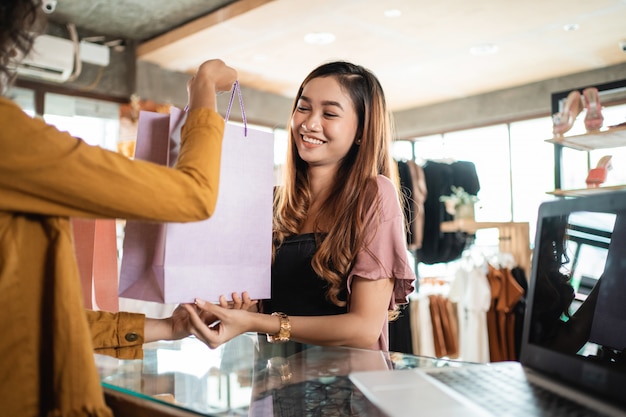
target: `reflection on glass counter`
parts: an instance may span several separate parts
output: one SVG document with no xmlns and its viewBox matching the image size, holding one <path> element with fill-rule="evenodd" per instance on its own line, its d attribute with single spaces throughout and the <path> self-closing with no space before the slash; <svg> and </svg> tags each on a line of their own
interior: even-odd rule
<svg viewBox="0 0 626 417">
<path fill-rule="evenodd" d="M 380 412 L 353 386 L 348 377 L 351 372 L 357 371 L 466 365 L 460 362 L 379 351 L 338 347 L 322 347 L 289 342 L 285 344 L 268 344 L 264 335 L 245 334 L 214 350 L 192 337 L 175 342 L 157 342 L 145 345 L 143 360 L 121 360 L 96 354 L 96 360 L 104 387 L 137 398 L 147 399 L 152 403 L 166 404 L 178 411 L 184 410 L 205 416 L 334 416 L 381 416 Z"/>
</svg>

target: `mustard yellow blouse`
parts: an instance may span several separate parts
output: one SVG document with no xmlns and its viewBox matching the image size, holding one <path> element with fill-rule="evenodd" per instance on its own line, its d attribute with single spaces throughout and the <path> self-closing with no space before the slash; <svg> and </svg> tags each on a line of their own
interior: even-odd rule
<svg viewBox="0 0 626 417">
<path fill-rule="evenodd" d="M 219 170 L 224 123 L 218 113 L 208 109 L 191 110 L 183 130 L 180 154 L 175 169 L 126 158 L 122 155 L 92 146 L 27 115 L 12 101 L 0 97 L 0 402 L 3 416 L 111 416 L 111 411 L 106 407 L 93 357 L 94 349 L 83 303 L 74 252 L 69 217 L 120 218 L 183 222 L 205 219 L 213 213 L 218 192 Z"/>
</svg>

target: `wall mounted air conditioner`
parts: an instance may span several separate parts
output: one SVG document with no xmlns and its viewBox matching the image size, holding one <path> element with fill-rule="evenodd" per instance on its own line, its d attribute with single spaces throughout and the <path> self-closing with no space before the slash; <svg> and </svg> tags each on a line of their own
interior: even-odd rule
<svg viewBox="0 0 626 417">
<path fill-rule="evenodd" d="M 40 35 L 35 40 L 31 53 L 18 64 L 17 71 L 19 75 L 27 76 L 55 82 L 64 82 L 68 80 L 73 71 L 75 58 L 74 45 L 72 41 L 67 39 L 46 35 Z"/>
</svg>

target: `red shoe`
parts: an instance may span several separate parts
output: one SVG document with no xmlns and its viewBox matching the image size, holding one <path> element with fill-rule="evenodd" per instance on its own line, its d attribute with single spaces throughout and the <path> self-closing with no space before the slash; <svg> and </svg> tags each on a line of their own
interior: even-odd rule
<svg viewBox="0 0 626 417">
<path fill-rule="evenodd" d="M 553 133 L 556 137 L 561 136 L 565 133 L 570 130 L 577 117 L 582 110 L 582 102 L 580 93 L 576 89 L 568 94 L 562 111 L 553 115 Z"/>
<path fill-rule="evenodd" d="M 599 161 L 596 167 L 590 170 L 587 177 L 586 182 L 588 188 L 594 188 L 598 187 L 606 181 L 608 171 L 612 169 L 612 163 L 611 165 L 612 155 L 608 155 L 602 157 Z"/>
<path fill-rule="evenodd" d="M 602 107 L 600 103 L 597 87 L 590 87 L 583 90 L 583 101 L 587 110 L 585 118 L 585 125 L 587 132 L 594 132 L 599 130 L 603 124 L 603 116 L 601 112 Z"/>
</svg>

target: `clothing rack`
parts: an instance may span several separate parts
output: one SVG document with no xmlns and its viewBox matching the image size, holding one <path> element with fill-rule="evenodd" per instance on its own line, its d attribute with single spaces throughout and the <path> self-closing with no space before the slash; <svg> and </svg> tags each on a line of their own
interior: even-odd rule
<svg viewBox="0 0 626 417">
<path fill-rule="evenodd" d="M 528 278 L 530 276 L 531 264 L 531 254 L 528 222 L 478 222 L 466 219 L 460 219 L 441 223 L 441 232 L 453 232 L 462 231 L 473 235 L 477 230 L 494 228 L 498 229 L 499 237 L 499 251 L 503 253 L 510 253 L 513 257 L 516 263 L 525 273 Z"/>
</svg>

